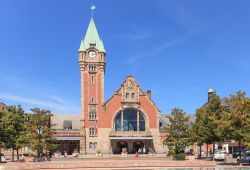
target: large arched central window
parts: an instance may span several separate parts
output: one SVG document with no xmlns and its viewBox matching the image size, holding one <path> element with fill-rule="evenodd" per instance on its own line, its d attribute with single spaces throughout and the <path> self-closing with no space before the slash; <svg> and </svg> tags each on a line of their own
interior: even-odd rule
<svg viewBox="0 0 250 170">
<path fill-rule="evenodd" d="M 115 127 L 115 131 L 145 131 L 145 120 L 142 112 L 139 110 L 128 108 L 130 109 L 125 109 L 118 112 L 116 116 L 114 121 Z"/>
</svg>

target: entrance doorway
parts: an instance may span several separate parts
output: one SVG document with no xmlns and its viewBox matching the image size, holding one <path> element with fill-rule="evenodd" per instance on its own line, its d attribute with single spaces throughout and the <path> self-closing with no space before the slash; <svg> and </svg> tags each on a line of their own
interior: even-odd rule
<svg viewBox="0 0 250 170">
<path fill-rule="evenodd" d="M 70 155 L 75 151 L 77 151 L 79 154 L 80 141 L 78 140 L 59 140 L 55 143 L 59 145 L 58 151 L 60 151 L 62 155 L 63 153 L 64 155 L 65 150 L 69 156 Z"/>
<path fill-rule="evenodd" d="M 123 148 L 126 148 L 127 152 L 128 150 L 128 143 L 125 141 L 119 141 L 117 144 L 117 154 L 121 154 Z"/>
<path fill-rule="evenodd" d="M 153 140 L 149 139 L 134 139 L 136 140 L 130 139 L 111 139 L 110 142 L 110 153 L 117 154 L 121 154 L 122 150 L 122 148 L 126 148 L 128 154 L 133 154 L 141 148 L 143 149 L 145 146 L 145 150 L 147 154 L 150 149 L 154 150 Z"/>
<path fill-rule="evenodd" d="M 137 141 L 133 143 L 133 153 L 138 152 L 140 148 L 143 149 L 144 145 L 144 143 L 140 141 Z"/>
</svg>

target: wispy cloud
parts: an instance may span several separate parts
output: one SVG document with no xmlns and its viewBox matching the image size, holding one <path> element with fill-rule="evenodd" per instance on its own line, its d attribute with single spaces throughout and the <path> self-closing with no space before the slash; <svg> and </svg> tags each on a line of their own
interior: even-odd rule
<svg viewBox="0 0 250 170">
<path fill-rule="evenodd" d="M 76 105 L 78 104 L 71 103 L 66 100 L 63 100 L 61 99 L 57 101 L 53 100 L 54 99 L 52 98 L 56 96 L 48 96 L 48 99 L 42 99 L 38 97 L 28 97 L 24 95 L 22 96 L 23 95 L 8 94 L 0 93 L 0 96 L 5 100 L 6 100 L 18 103 L 26 106 L 26 109 L 28 104 L 29 108 L 35 107 L 39 107 L 52 110 L 52 112 L 63 113 L 80 113 L 80 106 Z M 28 111 L 27 109 L 26 111 Z"/>
<path fill-rule="evenodd" d="M 127 61 L 127 64 L 132 65 L 133 65 L 139 61 L 140 59 L 150 57 L 154 57 L 161 56 L 158 54 L 160 54 L 169 47 L 177 44 L 180 43 L 189 38 L 193 35 L 198 32 L 202 29 L 206 27 L 204 26 L 199 26 L 201 27 L 197 27 L 189 31 L 185 34 L 168 41 L 163 42 L 161 45 L 155 46 L 155 48 L 144 51 L 139 53 L 133 54 L 131 55 Z"/>
<path fill-rule="evenodd" d="M 153 35 L 151 31 L 146 31 L 148 32 L 137 32 L 129 33 L 121 34 L 119 37 L 123 39 L 125 39 L 130 42 L 134 42 L 136 41 L 148 39 L 152 37 L 153 37 Z"/>
<path fill-rule="evenodd" d="M 29 112 L 30 108 L 39 107 L 39 108 L 48 109 L 52 111 L 52 113 L 80 113 L 80 101 L 76 101 L 70 97 L 68 96 L 64 96 L 67 94 L 59 95 L 58 94 L 59 92 L 54 91 L 55 89 L 54 90 L 48 86 L 46 87 L 43 86 L 39 83 L 36 84 L 30 80 L 28 80 L 21 78 L 15 78 L 14 76 L 0 75 L 4 83 L 0 85 L 0 99 L 5 100 L 3 101 L 10 105 L 15 104 L 20 104 L 24 107 L 25 111 Z M 13 84 L 10 88 L 6 87 L 9 84 Z"/>
<path fill-rule="evenodd" d="M 154 35 L 152 31 L 145 27 L 137 27 L 133 26 L 135 27 L 130 28 L 124 33 L 119 34 L 115 37 L 124 41 L 130 42 L 134 42 L 141 41 L 152 38 Z"/>
</svg>

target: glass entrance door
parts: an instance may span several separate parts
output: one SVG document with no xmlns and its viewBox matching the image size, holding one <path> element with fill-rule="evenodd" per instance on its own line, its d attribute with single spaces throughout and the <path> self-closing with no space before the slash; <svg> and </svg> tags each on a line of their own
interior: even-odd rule
<svg viewBox="0 0 250 170">
<path fill-rule="evenodd" d="M 133 153 L 140 151 L 138 150 L 140 149 L 142 153 L 142 149 L 144 148 L 144 143 L 140 141 L 137 141 L 133 143 Z"/>
<path fill-rule="evenodd" d="M 125 141 L 119 141 L 117 144 L 117 152 L 116 150 L 117 154 L 121 154 L 123 148 L 127 149 L 125 150 L 128 151 L 128 143 Z"/>
</svg>

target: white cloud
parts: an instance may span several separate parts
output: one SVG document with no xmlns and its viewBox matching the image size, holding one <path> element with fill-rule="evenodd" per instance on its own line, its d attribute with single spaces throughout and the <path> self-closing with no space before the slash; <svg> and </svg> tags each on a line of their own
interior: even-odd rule
<svg viewBox="0 0 250 170">
<path fill-rule="evenodd" d="M 80 113 L 80 106 L 79 106 L 76 104 L 72 103 L 57 96 L 47 96 L 48 99 L 39 99 L 41 98 L 23 96 L 12 94 L 8 94 L 0 93 L 0 95 L 4 100 L 16 102 L 22 105 L 28 105 L 32 107 L 40 107 L 45 109 L 49 109 L 53 112 L 66 113 Z M 56 101 L 55 99 L 61 99 Z"/>
<path fill-rule="evenodd" d="M 124 38 L 128 41 L 131 42 L 135 42 L 135 41 L 148 39 L 152 37 L 153 37 L 153 35 L 151 31 L 143 32 L 137 31 L 139 32 L 137 32 L 122 34 L 120 36 L 123 40 Z"/>
<path fill-rule="evenodd" d="M 29 112 L 31 108 L 37 107 L 51 110 L 52 113 L 80 113 L 80 99 L 76 101 L 72 96 L 67 96 L 63 93 L 55 89 L 50 87 L 51 86 L 47 83 L 45 87 L 43 82 L 37 82 L 32 80 L 5 74 L 4 75 L 0 74 L 2 82 L 0 85 L 0 99 L 4 101 L 7 105 L 20 104 L 25 110 L 25 111 Z"/>
<path fill-rule="evenodd" d="M 196 33 L 202 29 L 208 27 L 208 25 L 203 25 L 205 26 L 200 26 L 193 29 L 189 31 L 185 34 L 168 41 L 163 42 L 161 45 L 155 47 L 155 48 L 144 51 L 139 53 L 133 54 L 128 58 L 127 64 L 135 65 L 134 64 L 139 62 L 137 61 L 143 58 L 149 57 L 153 57 L 162 56 L 158 54 L 162 53 L 166 48 L 167 48 L 171 46 L 175 45 L 189 38 Z"/>
</svg>

